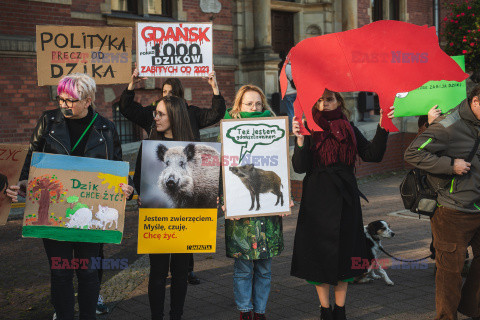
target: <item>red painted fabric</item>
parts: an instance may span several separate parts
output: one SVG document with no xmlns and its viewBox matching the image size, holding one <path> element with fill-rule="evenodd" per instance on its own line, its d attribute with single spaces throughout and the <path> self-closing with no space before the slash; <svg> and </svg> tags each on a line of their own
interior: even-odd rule
<svg viewBox="0 0 480 320">
<path fill-rule="evenodd" d="M 292 48 L 285 63 L 291 62 L 293 80 L 297 89 L 297 99 L 294 104 L 297 119 L 305 115 L 309 127 L 316 132 L 322 130 L 313 120 L 312 107 L 326 89 L 338 92 L 367 91 L 377 93 L 383 113 L 382 123 L 386 130 L 392 132 L 399 131 L 386 116 L 394 102 L 396 93 L 411 91 L 432 80 L 464 81 L 468 76 L 439 46 L 434 27 L 420 26 L 400 21 L 384 20 L 372 23 L 357 29 L 305 39 Z M 280 82 L 283 96 L 286 90 L 286 75 L 283 67 L 280 77 Z M 308 133 L 302 126 L 302 134 Z"/>
</svg>

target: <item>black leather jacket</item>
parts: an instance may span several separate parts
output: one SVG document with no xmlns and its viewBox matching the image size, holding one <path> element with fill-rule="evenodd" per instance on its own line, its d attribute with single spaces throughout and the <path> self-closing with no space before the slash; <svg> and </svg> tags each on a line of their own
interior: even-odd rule
<svg viewBox="0 0 480 320">
<path fill-rule="evenodd" d="M 30 147 L 21 174 L 20 180 L 27 180 L 29 172 L 32 152 L 41 152 L 55 154 L 69 155 L 72 147 L 70 141 L 68 129 L 64 116 L 59 109 L 44 111 L 38 121 L 30 140 Z M 117 132 L 113 123 L 99 114 L 95 120 L 88 136 L 85 149 L 82 156 L 86 157 L 122 161 L 122 153 L 121 144 Z M 94 115 L 97 112 L 93 111 Z"/>
</svg>

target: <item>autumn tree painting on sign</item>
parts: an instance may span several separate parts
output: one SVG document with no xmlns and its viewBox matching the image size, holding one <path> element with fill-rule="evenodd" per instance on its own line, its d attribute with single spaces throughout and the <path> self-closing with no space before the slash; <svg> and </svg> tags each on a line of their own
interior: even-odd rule
<svg viewBox="0 0 480 320">
<path fill-rule="evenodd" d="M 68 190 L 64 190 L 63 185 L 57 178 L 55 175 L 42 175 L 44 176 L 37 177 L 30 181 L 28 187 L 29 192 L 28 199 L 33 202 L 38 201 L 39 205 L 38 213 L 37 217 L 37 221 L 33 222 L 32 225 L 51 225 L 51 222 L 49 220 L 49 213 L 50 203 L 63 201 L 61 199 Z"/>
</svg>

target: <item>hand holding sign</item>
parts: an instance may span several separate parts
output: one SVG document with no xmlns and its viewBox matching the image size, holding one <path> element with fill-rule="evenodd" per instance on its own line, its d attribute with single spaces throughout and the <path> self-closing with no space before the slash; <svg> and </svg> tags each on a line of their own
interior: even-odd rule
<svg viewBox="0 0 480 320">
<path fill-rule="evenodd" d="M 296 136 L 297 140 L 297 145 L 300 147 L 302 147 L 304 143 L 304 135 L 301 134 L 300 123 L 297 119 L 297 117 L 294 117 L 292 123 L 292 133 Z M 305 125 L 305 120 L 303 120 L 303 125 Z"/>
<path fill-rule="evenodd" d="M 20 188 L 20 187 L 16 185 L 11 185 L 13 186 L 9 186 L 5 191 L 5 194 L 9 197 L 11 198 L 12 202 L 18 202 L 17 195 L 18 197 L 18 191 Z"/>
<path fill-rule="evenodd" d="M 216 75 L 215 71 L 212 71 L 208 76 L 203 78 L 206 79 L 209 85 L 212 87 L 214 95 L 219 95 L 220 93 L 218 87 L 217 81 L 216 79 Z"/>
<path fill-rule="evenodd" d="M 139 73 L 136 62 L 135 64 L 135 68 L 131 77 L 131 81 L 128 86 L 128 90 L 134 90 L 137 83 L 141 82 L 143 80 L 148 79 L 145 77 L 139 77 Z"/>
<path fill-rule="evenodd" d="M 241 149 L 239 161 L 241 163 L 242 160 L 247 153 L 252 153 L 254 149 L 257 145 L 269 145 L 285 136 L 285 131 L 276 125 L 252 124 L 243 124 L 235 126 L 227 131 L 227 137 L 231 139 L 234 143 L 243 145 Z"/>
<path fill-rule="evenodd" d="M 391 105 L 389 113 L 387 114 L 387 118 L 389 119 L 393 119 L 394 115 L 395 107 Z M 380 109 L 380 117 L 379 124 L 382 129 L 385 129 L 383 123 L 384 120 L 383 115 L 383 109 Z"/>
</svg>

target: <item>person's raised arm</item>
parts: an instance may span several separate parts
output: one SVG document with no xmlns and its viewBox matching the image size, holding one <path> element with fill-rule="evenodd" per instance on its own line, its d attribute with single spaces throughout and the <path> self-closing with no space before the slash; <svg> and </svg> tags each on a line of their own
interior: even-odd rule
<svg viewBox="0 0 480 320">
<path fill-rule="evenodd" d="M 354 127 L 354 131 L 356 139 L 357 145 L 357 150 L 360 157 L 363 161 L 370 162 L 380 162 L 383 158 L 386 148 L 388 137 L 388 132 L 383 128 L 382 121 L 383 115 L 383 111 L 384 110 L 380 109 L 380 119 L 378 127 L 375 135 L 372 141 L 368 141 L 356 127 Z M 387 116 L 391 120 L 394 116 L 394 107 L 392 106 Z"/>
<path fill-rule="evenodd" d="M 208 83 L 212 88 L 213 94 L 216 95 L 220 95 L 220 91 L 219 90 L 215 71 L 212 71 L 207 78 L 206 77 Z"/>
<path fill-rule="evenodd" d="M 212 103 L 211 108 L 207 109 L 190 106 L 195 109 L 194 113 L 198 124 L 200 129 L 214 124 L 220 121 L 224 117 L 226 109 L 226 105 L 225 101 L 223 97 L 220 93 L 218 88 L 215 71 L 212 71 L 207 79 L 208 83 L 211 85 L 213 92 Z"/>
<path fill-rule="evenodd" d="M 130 90 L 134 90 L 137 83 L 138 83 L 146 79 L 145 77 L 139 77 L 139 72 L 137 67 L 135 63 L 135 68 L 131 77 L 131 81 L 129 84 L 127 89 Z"/>
<path fill-rule="evenodd" d="M 144 107 L 140 104 L 134 101 L 135 95 L 134 89 L 136 84 L 144 79 L 138 77 L 138 70 L 136 67 L 132 75 L 132 79 L 128 86 L 126 90 L 124 90 L 120 98 L 119 105 L 119 110 L 122 115 L 127 119 L 140 126 L 149 133 L 149 131 L 153 122 L 153 113 L 154 107 L 149 107 L 151 106 Z"/>
<path fill-rule="evenodd" d="M 311 165 L 311 155 L 309 149 L 309 144 L 310 138 L 306 138 L 300 134 L 300 125 L 294 116 L 292 123 L 292 133 L 296 136 L 296 140 L 295 144 L 294 153 L 292 157 L 292 164 L 293 168 L 296 173 L 305 173 L 310 169 Z"/>
</svg>

